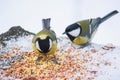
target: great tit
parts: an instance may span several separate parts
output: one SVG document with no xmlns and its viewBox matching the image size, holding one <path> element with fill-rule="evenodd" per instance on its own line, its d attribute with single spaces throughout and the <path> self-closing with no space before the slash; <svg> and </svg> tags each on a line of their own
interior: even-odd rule
<svg viewBox="0 0 120 80">
<path fill-rule="evenodd" d="M 83 47 L 87 46 L 91 41 L 95 34 L 100 24 L 108 19 L 114 15 L 118 13 L 118 12 L 119 11 L 115 10 L 111 12 L 102 18 L 100 17 L 89 19 L 78 21 L 77 22 L 70 25 L 66 28 L 64 33 L 62 34 L 66 34 L 70 40 L 74 43 Z"/>
<path fill-rule="evenodd" d="M 43 29 L 34 36 L 32 40 L 32 47 L 35 52 L 41 56 L 45 56 L 49 55 L 54 54 L 57 48 L 57 42 L 56 35 L 54 31 L 50 29 L 50 18 L 46 18 L 48 19 L 42 19 L 43 25 Z M 40 58 L 39 56 L 38 58 Z"/>
</svg>

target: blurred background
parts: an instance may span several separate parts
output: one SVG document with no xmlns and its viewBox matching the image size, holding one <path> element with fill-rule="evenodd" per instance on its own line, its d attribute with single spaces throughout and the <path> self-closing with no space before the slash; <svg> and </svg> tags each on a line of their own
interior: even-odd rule
<svg viewBox="0 0 120 80">
<path fill-rule="evenodd" d="M 108 13 L 114 10 L 116 10 L 120 11 L 120 5 L 119 0 L 0 0 L 0 34 L 6 32 L 10 27 L 15 26 L 20 26 L 29 31 L 35 33 L 39 32 L 42 28 L 42 21 L 40 21 L 44 18 L 51 18 L 51 26 L 53 30 L 57 33 L 57 36 L 66 36 L 62 34 L 68 25 L 80 20 L 87 19 L 91 18 L 102 17 Z M 116 45 L 120 46 L 120 35 L 119 37 L 120 31 L 120 13 L 119 13 L 100 25 L 100 26 L 92 42 L 100 44 L 103 44 L 112 43 Z"/>
</svg>

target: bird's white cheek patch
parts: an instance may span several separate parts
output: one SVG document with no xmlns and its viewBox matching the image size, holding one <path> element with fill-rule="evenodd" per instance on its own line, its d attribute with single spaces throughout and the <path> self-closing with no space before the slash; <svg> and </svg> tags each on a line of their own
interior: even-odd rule
<svg viewBox="0 0 120 80">
<path fill-rule="evenodd" d="M 69 32 L 68 33 L 73 36 L 76 37 L 80 34 L 80 28 L 78 28 Z"/>
<path fill-rule="evenodd" d="M 49 39 L 49 51 L 52 47 L 52 41 L 53 40 Z"/>
<path fill-rule="evenodd" d="M 42 51 L 39 46 L 39 44 L 37 40 L 36 43 L 36 48 L 40 51 Z"/>
</svg>

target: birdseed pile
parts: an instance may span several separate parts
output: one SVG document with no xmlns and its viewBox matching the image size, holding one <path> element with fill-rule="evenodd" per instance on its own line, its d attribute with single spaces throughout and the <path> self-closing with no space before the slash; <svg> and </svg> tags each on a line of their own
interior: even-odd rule
<svg viewBox="0 0 120 80">
<path fill-rule="evenodd" d="M 120 69 L 114 65 L 112 61 L 116 61 L 117 60 L 117 56 L 112 55 L 110 60 L 109 57 L 106 56 L 109 55 L 113 54 L 112 52 L 116 51 L 120 52 L 119 48 L 116 48 L 114 45 L 110 44 L 102 46 L 103 45 L 92 44 L 89 46 L 84 48 L 80 48 L 75 46 L 69 42 L 69 40 L 65 38 L 60 38 L 62 39 L 58 39 L 59 42 L 57 51 L 56 52 L 54 55 L 50 55 L 47 59 L 43 59 L 39 61 L 36 61 L 38 55 L 29 48 L 30 49 L 26 51 L 21 48 L 24 48 L 26 46 L 17 46 L 19 45 L 12 47 L 9 46 L 9 50 L 5 53 L 4 54 L 0 54 L 0 65 L 1 63 L 0 71 L 1 77 L 0 75 L 0 80 L 5 80 L 8 78 L 12 80 L 16 79 L 25 80 L 95 80 L 98 78 L 99 80 L 99 76 L 106 75 L 107 75 L 106 78 L 107 79 L 113 80 L 109 78 L 112 77 L 112 74 L 108 72 L 109 73 L 105 72 L 102 68 L 106 68 L 114 70 Z M 58 62 L 58 64 L 56 64 L 51 60 L 56 59 Z M 29 36 L 26 38 L 31 37 L 33 36 Z M 64 39 L 64 41 L 62 40 Z"/>
</svg>

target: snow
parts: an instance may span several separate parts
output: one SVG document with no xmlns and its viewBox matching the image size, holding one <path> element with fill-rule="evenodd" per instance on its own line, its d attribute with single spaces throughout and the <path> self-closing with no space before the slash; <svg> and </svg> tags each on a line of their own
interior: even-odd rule
<svg viewBox="0 0 120 80">
<path fill-rule="evenodd" d="M 118 48 L 113 49 L 115 50 L 110 50 L 108 51 L 104 50 L 100 51 L 101 54 L 101 52 L 106 54 L 104 56 L 99 58 L 100 57 L 96 57 L 99 55 L 94 55 L 95 60 L 93 61 L 95 62 L 99 62 L 100 64 L 100 69 L 98 73 L 98 77 L 94 80 L 119 80 L 120 72 L 120 62 L 119 64 L 120 58 L 119 59 L 120 55 L 120 48 L 116 47 Z M 111 63 L 107 65 L 106 63 L 103 62 L 107 62 L 106 61 Z M 106 64 L 107 66 L 104 65 Z"/>
<path fill-rule="evenodd" d="M 92 44 L 87 47 L 86 47 L 82 49 L 80 49 L 82 55 L 83 53 L 83 55 L 87 53 L 85 52 L 88 51 L 89 55 L 92 56 L 92 60 L 91 57 L 87 57 L 87 60 L 89 60 L 86 64 L 85 62 L 86 67 L 87 65 L 90 70 L 98 71 L 98 72 L 95 79 L 93 80 L 119 80 L 120 72 L 120 57 L 119 59 L 120 55 L 120 47 L 118 46 L 113 46 L 115 45 L 108 43 L 110 44 L 103 45 L 92 43 Z M 71 42 L 68 41 L 67 43 L 67 39 L 64 40 L 60 42 L 62 43 L 59 44 L 63 44 L 60 46 L 63 46 L 65 50 L 66 49 L 67 49 L 68 46 L 70 46 L 70 44 L 67 44 Z M 113 48 L 112 50 L 112 48 L 108 50 L 102 48 L 106 47 L 104 46 L 109 46 L 107 47 L 112 46 Z M 71 46 L 72 45 L 77 49 L 79 48 L 78 45 L 75 45 L 71 43 Z M 98 51 L 97 53 L 94 53 L 90 51 L 93 49 L 94 49 Z M 75 49 L 73 53 L 72 51 L 72 54 L 75 54 Z M 96 64 L 99 64 L 99 66 L 96 66 Z M 100 55 L 104 54 L 103 55 L 103 56 Z M 78 75 L 80 74 L 75 74 Z"/>
<path fill-rule="evenodd" d="M 21 52 L 25 52 L 33 50 L 32 49 L 31 43 L 32 41 L 33 35 L 28 35 L 30 36 L 25 36 L 17 38 L 17 40 L 11 38 L 11 40 L 7 41 L 4 42 L 8 45 L 4 48 L 0 47 L 2 48 L 2 52 L 1 50 L 2 54 L 5 50 L 5 52 L 9 51 L 12 47 L 21 47 L 20 50 Z"/>
</svg>

